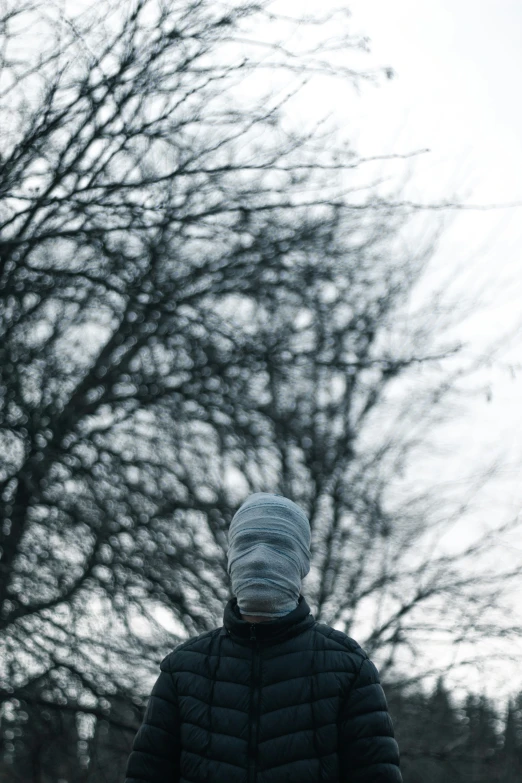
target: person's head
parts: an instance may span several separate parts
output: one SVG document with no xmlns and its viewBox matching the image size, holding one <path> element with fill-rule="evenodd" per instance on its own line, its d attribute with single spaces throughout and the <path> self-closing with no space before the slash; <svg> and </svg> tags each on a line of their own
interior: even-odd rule
<svg viewBox="0 0 522 783">
<path fill-rule="evenodd" d="M 302 580 L 310 571 L 310 552 L 311 534 L 309 521 L 301 508 L 291 500 L 280 495 L 269 493 L 253 493 L 240 507 L 232 519 L 228 534 L 228 570 L 231 580 L 232 591 L 236 598 L 241 614 L 256 617 L 281 617 L 297 607 Z"/>
</svg>

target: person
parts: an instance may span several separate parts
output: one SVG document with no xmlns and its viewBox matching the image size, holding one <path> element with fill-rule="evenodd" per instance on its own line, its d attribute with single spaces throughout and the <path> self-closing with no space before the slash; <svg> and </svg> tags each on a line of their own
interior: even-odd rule
<svg viewBox="0 0 522 783">
<path fill-rule="evenodd" d="M 357 642 L 342 632 L 315 620 L 301 591 L 303 578 L 309 573 L 311 533 L 308 518 L 294 501 L 274 493 L 252 493 L 240 507 L 229 525 L 228 571 L 233 595 L 224 608 L 223 626 L 182 642 L 163 661 L 127 764 L 126 783 L 301 783 L 401 783 L 399 750 L 377 669 Z"/>
</svg>

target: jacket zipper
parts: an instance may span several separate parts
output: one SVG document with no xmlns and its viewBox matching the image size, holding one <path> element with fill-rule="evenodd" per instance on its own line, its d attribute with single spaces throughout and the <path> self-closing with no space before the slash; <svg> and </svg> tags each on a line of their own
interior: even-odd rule
<svg viewBox="0 0 522 783">
<path fill-rule="evenodd" d="M 256 777 L 257 743 L 259 720 L 260 677 L 260 660 L 259 643 L 256 636 L 256 629 L 255 624 L 250 624 L 250 641 L 256 642 L 252 657 L 252 676 L 251 699 L 250 725 L 249 732 L 249 762 L 248 783 L 255 783 Z"/>
</svg>

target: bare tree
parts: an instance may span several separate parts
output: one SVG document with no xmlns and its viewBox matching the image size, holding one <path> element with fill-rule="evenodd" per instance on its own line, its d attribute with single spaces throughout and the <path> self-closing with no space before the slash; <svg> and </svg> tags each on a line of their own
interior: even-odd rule
<svg viewBox="0 0 522 783">
<path fill-rule="evenodd" d="M 226 530 L 239 498 L 230 481 L 242 479 L 242 492 L 271 488 L 288 493 L 307 510 L 313 529 L 314 565 L 307 594 L 318 618 L 350 630 L 369 600 L 379 611 L 364 644 L 381 655 L 385 674 L 393 674 L 397 654 L 443 628 L 456 638 L 465 628 L 477 641 L 499 625 L 484 612 L 498 607 L 516 572 L 465 574 L 462 569 L 490 545 L 487 538 L 460 555 L 435 556 L 420 545 L 454 519 L 433 503 L 434 491 L 393 504 L 393 490 L 412 453 L 447 412 L 459 384 L 478 364 L 455 364 L 460 345 L 444 335 L 456 318 L 441 289 L 430 310 L 406 316 L 404 308 L 434 249 L 433 234 L 411 251 L 401 244 L 402 233 L 415 207 L 360 185 L 362 160 L 317 123 L 306 131 L 286 128 L 284 108 L 305 80 L 317 72 L 352 82 L 377 77 L 339 63 L 338 53 L 367 46 L 340 24 L 341 34 L 298 52 L 251 31 L 279 21 L 269 4 L 139 0 L 125 13 L 110 2 L 98 2 L 69 19 L 39 2 L 23 5 L 1 0 L 2 60 L 0 111 L 9 119 L 2 130 L 0 282 L 0 480 L 2 525 L 0 573 L 1 695 L 8 702 L 54 671 L 62 673 L 41 701 L 102 715 L 110 712 L 110 694 L 143 692 L 148 665 L 173 639 L 157 621 L 157 607 L 165 607 L 189 635 L 216 626 L 227 596 Z M 249 92 L 247 79 L 265 72 L 296 74 L 296 83 L 284 94 Z M 427 378 L 422 393 L 401 396 L 392 427 L 381 426 L 399 382 L 418 373 Z M 20 44 L 28 27 L 39 32 L 38 54 Z M 306 17 L 300 23 L 320 33 L 329 19 Z M 451 596 L 452 617 L 440 607 Z"/>
</svg>

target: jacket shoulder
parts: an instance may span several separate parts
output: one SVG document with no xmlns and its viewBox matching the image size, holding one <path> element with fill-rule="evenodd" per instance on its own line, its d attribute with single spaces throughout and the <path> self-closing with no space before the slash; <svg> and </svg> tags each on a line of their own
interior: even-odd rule
<svg viewBox="0 0 522 783">
<path fill-rule="evenodd" d="M 334 644 L 331 646 L 340 645 L 349 652 L 360 656 L 364 659 L 368 658 L 367 654 L 357 641 L 343 632 L 335 629 L 323 623 L 316 623 L 314 628 L 315 632 L 321 635 L 327 640 Z"/>
<path fill-rule="evenodd" d="M 213 637 L 219 633 L 221 629 L 213 629 L 196 636 L 192 637 L 177 644 L 175 648 L 164 657 L 160 664 L 160 669 L 163 671 L 172 671 L 174 668 L 174 661 L 177 654 L 181 651 L 193 649 L 197 649 L 201 652 L 206 651 L 208 647 L 209 647 Z"/>
</svg>

